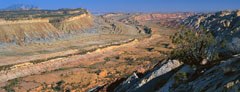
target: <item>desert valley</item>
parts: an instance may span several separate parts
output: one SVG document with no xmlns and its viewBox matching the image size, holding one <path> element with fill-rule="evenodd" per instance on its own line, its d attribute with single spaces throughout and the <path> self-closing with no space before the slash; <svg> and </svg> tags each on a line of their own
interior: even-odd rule
<svg viewBox="0 0 240 92">
<path fill-rule="evenodd" d="M 24 10 L 16 10 L 0 11 L 0 92 L 156 92 L 216 92 L 240 92 L 240 58 L 239 54 L 240 50 L 240 10 L 224 10 L 216 12 L 199 13 L 195 12 L 154 13 L 109 13 L 98 15 L 91 14 L 91 11 L 81 8 L 75 9 L 41 10 L 36 9 Z"/>
</svg>

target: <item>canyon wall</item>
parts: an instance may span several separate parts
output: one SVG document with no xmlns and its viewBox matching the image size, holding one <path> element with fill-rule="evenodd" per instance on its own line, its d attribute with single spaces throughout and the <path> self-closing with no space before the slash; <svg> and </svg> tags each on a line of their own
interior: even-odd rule
<svg viewBox="0 0 240 92">
<path fill-rule="evenodd" d="M 59 30 L 70 33 L 70 32 L 74 31 L 78 31 L 91 27 L 93 24 L 93 20 L 91 15 L 87 14 L 83 14 L 81 15 L 72 17 L 68 18 L 67 18 L 63 20 L 52 22 L 50 23 L 52 24 Z"/>
<path fill-rule="evenodd" d="M 66 18 L 62 21 L 57 21 L 53 23 L 51 23 L 51 19 L 49 18 L 44 18 L 40 19 L 40 18 L 28 20 L 13 20 L 15 21 L 0 20 L 0 45 L 3 45 L 11 43 L 11 44 L 15 44 L 20 45 L 24 43 L 39 42 L 43 41 L 43 42 L 51 40 L 60 38 L 65 36 L 65 34 L 74 33 L 78 31 L 84 30 L 91 27 L 92 25 L 92 19 L 90 14 L 81 14 L 81 15 L 69 17 L 70 18 Z"/>
<path fill-rule="evenodd" d="M 45 39 L 50 39 L 58 36 L 59 34 L 58 30 L 53 26 L 49 23 L 48 24 L 48 20 L 42 20 L 38 19 L 40 20 L 35 20 L 11 21 L 1 21 L 0 24 L 0 42 L 3 43 L 9 43 L 20 44 L 24 42 L 28 42 L 36 40 Z"/>
</svg>

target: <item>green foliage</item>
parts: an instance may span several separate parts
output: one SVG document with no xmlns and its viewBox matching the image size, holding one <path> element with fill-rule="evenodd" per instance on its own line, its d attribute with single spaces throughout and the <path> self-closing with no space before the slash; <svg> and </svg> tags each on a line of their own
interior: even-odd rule
<svg viewBox="0 0 240 92">
<path fill-rule="evenodd" d="M 62 85 L 66 82 L 62 80 L 58 82 L 57 81 L 55 88 L 54 86 L 53 90 L 58 92 L 60 91 L 63 91 L 64 90 L 62 86 Z"/>
<path fill-rule="evenodd" d="M 151 52 L 154 48 L 146 48 L 147 51 Z"/>
<path fill-rule="evenodd" d="M 16 91 L 12 88 L 15 87 L 19 82 L 19 80 L 18 79 L 14 79 L 10 81 L 9 80 L 9 84 L 3 87 L 7 92 L 14 92 Z"/>
<path fill-rule="evenodd" d="M 114 58 L 117 59 L 117 60 L 121 58 L 120 57 L 119 55 Z"/>
<path fill-rule="evenodd" d="M 180 84 L 185 82 L 186 80 L 187 82 L 188 76 L 186 72 L 178 72 L 180 73 L 176 73 L 176 75 L 174 77 L 175 81 L 173 85 L 175 87 Z"/>
<path fill-rule="evenodd" d="M 108 62 L 108 61 L 112 60 L 108 57 L 105 57 L 104 60 Z"/>
<path fill-rule="evenodd" d="M 147 34 L 151 34 L 152 33 L 152 29 L 148 27 L 145 26 L 144 28 L 144 32 Z"/>
<path fill-rule="evenodd" d="M 201 64 L 203 60 L 203 59 L 207 59 L 207 64 L 213 64 L 217 62 L 213 62 L 219 59 L 219 54 L 218 49 L 222 47 L 223 45 L 218 46 L 218 44 L 214 37 L 211 33 L 204 30 L 203 29 L 199 30 L 194 30 L 183 28 L 182 27 L 182 31 L 180 31 L 171 37 L 172 41 L 176 46 L 176 47 L 171 53 L 171 58 L 179 59 L 181 61 L 186 64 L 200 66 L 198 65 L 203 65 Z"/>
</svg>

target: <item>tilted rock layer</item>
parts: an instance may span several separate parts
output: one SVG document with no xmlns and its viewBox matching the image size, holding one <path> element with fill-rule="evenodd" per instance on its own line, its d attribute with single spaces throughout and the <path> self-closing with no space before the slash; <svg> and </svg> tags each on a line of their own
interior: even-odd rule
<svg viewBox="0 0 240 92">
<path fill-rule="evenodd" d="M 48 20 L 50 19 L 40 19 L 22 20 L 8 21 L 4 20 L 0 21 L 0 42 L 3 43 L 9 43 L 20 44 L 25 42 L 27 43 L 28 42 L 45 40 L 56 39 L 62 37 L 64 37 L 64 34 L 71 33 L 81 32 L 83 30 L 91 27 L 93 23 L 92 20 L 91 15 L 89 14 L 83 14 L 81 15 L 80 15 L 68 18 L 60 22 L 55 22 L 53 23 Z"/>
<path fill-rule="evenodd" d="M 144 76 L 140 78 L 135 74 L 131 76 L 125 81 L 115 88 L 115 92 L 147 92 L 145 91 L 152 92 L 188 92 L 186 91 L 195 92 L 216 92 L 214 91 L 220 92 L 224 91 L 229 92 L 238 92 L 240 88 L 240 73 L 239 75 L 240 70 L 239 61 L 240 61 L 240 57 L 235 57 L 227 60 L 221 61 L 221 63 L 207 70 L 201 75 L 197 78 L 191 81 L 187 80 L 192 78 L 191 77 L 194 73 L 195 69 L 187 65 L 181 65 L 179 62 L 175 61 L 169 61 L 168 60 L 166 64 L 163 63 L 158 66 L 152 71 L 148 73 Z"/>
<path fill-rule="evenodd" d="M 215 61 L 219 63 L 207 68 L 203 69 L 199 75 L 196 67 L 187 65 L 174 60 L 169 60 L 162 63 L 156 66 L 152 71 L 148 72 L 142 76 L 137 76 L 139 75 L 134 74 L 115 88 L 114 92 L 239 92 L 240 88 L 240 55 L 233 55 L 227 59 Z M 224 55 L 228 55 L 228 53 L 239 53 L 240 49 L 240 42 L 239 38 L 240 32 L 240 20 L 239 11 L 221 11 L 221 12 L 205 14 L 199 14 L 195 15 L 183 20 L 182 24 L 198 29 L 202 26 L 208 31 L 213 33 L 217 40 L 222 41 L 220 40 L 225 39 L 227 45 L 227 49 Z"/>
<path fill-rule="evenodd" d="M 202 27 L 206 30 L 212 32 L 213 34 L 219 41 L 224 40 L 226 41 L 228 51 L 234 52 L 235 53 L 239 53 L 240 51 L 240 42 L 239 38 L 240 32 L 240 19 L 239 10 L 235 10 L 237 11 L 222 11 L 214 13 L 202 14 L 198 14 L 190 17 L 183 21 L 183 24 L 187 26 L 193 27 L 197 29 L 199 29 Z"/>
</svg>

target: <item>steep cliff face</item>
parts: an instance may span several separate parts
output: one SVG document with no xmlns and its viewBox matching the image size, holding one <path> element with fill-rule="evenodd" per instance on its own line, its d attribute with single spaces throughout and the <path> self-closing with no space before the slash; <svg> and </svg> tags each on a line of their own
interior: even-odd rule
<svg viewBox="0 0 240 92">
<path fill-rule="evenodd" d="M 3 11 L 5 12 L 0 12 L 1 17 L 0 18 L 1 19 L 0 24 L 0 46 L 6 46 L 10 44 L 14 44 L 18 45 L 32 43 L 45 42 L 43 43 L 61 39 L 80 35 L 84 33 L 91 34 L 99 35 L 100 34 L 109 34 L 132 35 L 138 35 L 142 33 L 143 33 L 141 28 L 138 28 L 134 26 L 128 25 L 125 24 L 119 21 L 113 20 L 109 18 L 101 16 L 94 16 L 85 10 L 81 9 L 76 9 L 74 10 L 63 10 L 49 11 L 45 10 L 33 11 L 24 11 L 23 13 L 19 12 L 9 12 Z M 19 13 L 19 17 L 15 15 Z M 7 14 L 11 15 L 10 18 Z"/>
<path fill-rule="evenodd" d="M 0 23 L 0 45 L 11 44 L 16 44 L 20 45 L 24 43 L 28 43 L 40 41 L 40 42 L 44 42 L 56 39 L 63 37 L 65 37 L 66 34 L 72 33 L 77 33 L 81 32 L 81 31 L 91 27 L 93 22 L 90 14 L 81 14 L 81 15 L 69 17 L 67 18 L 62 18 L 61 17 L 62 21 L 56 20 L 54 21 L 50 18 L 42 18 L 26 20 L 1 20 Z"/>
<path fill-rule="evenodd" d="M 30 42 L 35 40 L 48 39 L 54 38 L 59 36 L 60 34 L 60 32 L 53 26 L 49 23 L 48 24 L 48 19 L 36 19 L 32 20 L 26 20 L 20 21 L 22 20 L 14 21 L 0 21 L 0 42 L 3 43 L 9 43 L 20 44 L 24 42 Z"/>
<path fill-rule="evenodd" d="M 51 23 L 54 26 L 59 30 L 60 30 L 66 33 L 67 31 L 67 33 L 71 33 L 72 31 L 76 32 L 77 31 L 83 30 L 92 26 L 93 24 L 93 20 L 91 15 L 87 14 L 81 14 L 83 15 L 76 16 L 61 20 L 52 20 Z"/>
</svg>

